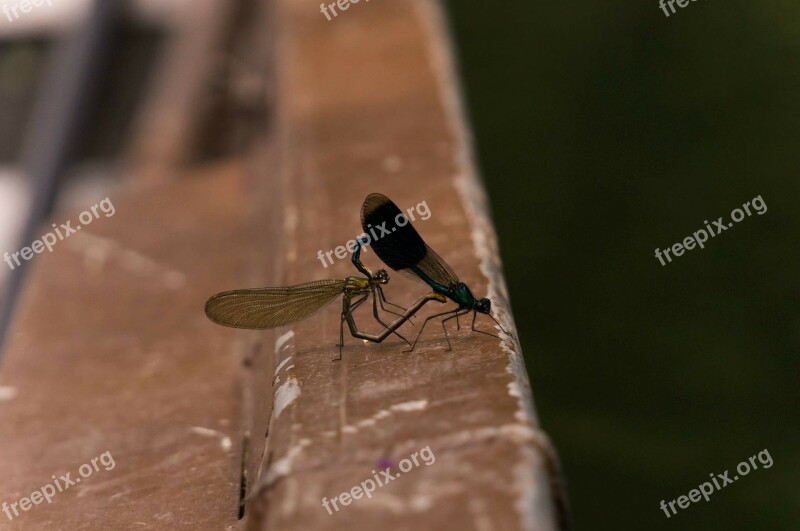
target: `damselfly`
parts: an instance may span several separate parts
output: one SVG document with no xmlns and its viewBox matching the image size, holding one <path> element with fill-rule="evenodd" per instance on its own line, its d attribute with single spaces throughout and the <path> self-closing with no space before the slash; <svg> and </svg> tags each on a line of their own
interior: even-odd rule
<svg viewBox="0 0 800 531">
<path fill-rule="evenodd" d="M 496 337 L 494 334 L 475 329 L 475 322 L 478 313 L 486 314 L 499 326 L 501 331 L 507 333 L 496 319 L 491 316 L 491 303 L 488 298 L 476 299 L 466 284 L 460 281 L 451 267 L 435 252 L 427 245 L 400 209 L 387 197 L 377 192 L 366 197 L 361 210 L 362 229 L 374 237 L 370 244 L 380 259 L 391 268 L 415 280 L 421 280 L 429 285 L 433 290 L 432 294 L 439 294 L 453 301 L 458 305 L 457 309 L 429 316 L 424 322 L 411 348 L 413 350 L 428 321 L 434 318 L 448 316 L 442 319 L 442 326 L 450 351 L 451 347 L 445 322 L 455 317 L 459 330 L 458 317 L 472 312 L 473 316 L 471 330 Z M 380 231 L 380 236 L 374 232 L 376 228 Z M 359 245 L 365 243 L 359 239 Z"/>
<path fill-rule="evenodd" d="M 324 308 L 338 297 L 343 296 L 340 326 L 339 360 L 344 341 L 344 322 L 348 324 L 351 333 L 354 337 L 380 343 L 392 333 L 409 343 L 396 330 L 429 300 L 446 301 L 444 297 L 424 296 L 407 310 L 387 301 L 382 288 L 389 280 L 388 273 L 382 269 L 373 273 L 361 264 L 359 257 L 360 248 L 356 248 L 352 258 L 354 264 L 367 278 L 349 276 L 342 280 L 330 279 L 314 281 L 286 287 L 241 289 L 218 293 L 209 298 L 205 305 L 205 313 L 210 320 L 223 326 L 248 329 L 269 329 L 288 325 L 307 318 Z M 371 296 L 373 297 L 373 316 L 384 328 L 380 334 L 368 334 L 358 330 L 352 312 Z M 399 316 L 390 324 L 383 323 L 378 312 L 378 305 L 385 311 Z M 402 314 L 387 309 L 383 303 L 405 310 Z"/>
</svg>

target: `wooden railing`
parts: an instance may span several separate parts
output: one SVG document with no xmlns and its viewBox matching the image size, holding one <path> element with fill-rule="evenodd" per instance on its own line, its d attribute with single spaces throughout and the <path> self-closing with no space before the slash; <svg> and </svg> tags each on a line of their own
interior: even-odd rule
<svg viewBox="0 0 800 531">
<path fill-rule="evenodd" d="M 439 325 L 428 328 L 412 354 L 395 337 L 376 345 L 345 336 L 344 360 L 336 361 L 341 308 L 336 304 L 289 328 L 263 332 L 231 330 L 212 325 L 203 315 L 203 302 L 212 293 L 232 288 L 288 284 L 355 274 L 348 258 L 323 267 L 317 255 L 345 244 L 360 232 L 359 206 L 369 192 L 383 192 L 404 209 L 425 202 L 431 216 L 414 222 L 417 229 L 479 297 L 490 297 L 496 318 L 515 335 L 490 214 L 474 161 L 442 12 L 433 0 L 358 2 L 329 20 L 312 4 L 295 0 L 276 0 L 253 11 L 245 41 L 251 45 L 239 82 L 258 85 L 269 113 L 237 113 L 250 125 L 245 153 L 180 171 L 175 152 L 188 152 L 175 128 L 168 130 L 170 156 L 150 157 L 158 145 L 152 124 L 165 115 L 151 111 L 128 155 L 130 191 L 115 198 L 116 215 L 96 222 L 62 249 L 36 257 L 12 325 L 0 384 L 15 391 L 0 401 L 0 425 L 6 435 L 0 457 L 0 501 L 14 501 L 107 450 L 114 455 L 116 466 L 59 495 L 53 504 L 39 505 L 9 524 L 21 528 L 78 529 L 103 521 L 107 527 L 298 529 L 566 529 L 566 504 L 555 453 L 539 425 L 518 341 L 451 328 L 451 352 Z M 425 286 L 393 274 L 386 290 L 393 301 L 406 306 L 426 292 Z M 196 95 L 183 102 L 171 123 L 183 123 L 206 99 Z M 395 480 L 363 496 L 380 469 L 388 467 Z M 361 258 L 373 270 L 384 266 L 369 249 Z M 497 333 L 493 322 L 482 315 L 478 328 Z M 157 108 L 172 108 L 162 88 Z M 421 319 L 402 330 L 414 336 Z M 53 220 L 69 219 L 73 212 L 58 212 Z M 369 312 L 359 320 L 369 327 Z"/>
</svg>

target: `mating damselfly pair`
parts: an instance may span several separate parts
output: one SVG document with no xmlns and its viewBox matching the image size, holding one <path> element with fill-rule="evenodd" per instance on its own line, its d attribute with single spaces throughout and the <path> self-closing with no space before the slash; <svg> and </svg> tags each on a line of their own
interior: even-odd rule
<svg viewBox="0 0 800 531">
<path fill-rule="evenodd" d="M 361 247 L 369 242 L 369 235 L 363 235 L 357 239 L 352 258 L 353 265 L 365 277 L 349 276 L 342 280 L 336 279 L 319 280 L 287 287 L 244 289 L 222 292 L 213 296 L 206 302 L 205 311 L 209 319 L 218 324 L 230 327 L 250 329 L 270 329 L 298 322 L 321 310 L 341 295 L 343 299 L 340 325 L 339 360 L 344 342 L 344 326 L 346 322 L 353 337 L 379 343 L 393 333 L 408 343 L 411 351 L 416 345 L 429 320 L 442 317 L 441 324 L 451 351 L 451 346 L 445 322 L 473 312 L 471 330 L 496 337 L 475 328 L 477 313 L 487 314 L 505 332 L 499 322 L 491 316 L 491 303 L 488 298 L 476 299 L 466 284 L 460 281 L 451 267 L 427 245 L 399 208 L 383 194 L 373 193 L 366 198 L 361 209 L 361 228 L 366 232 L 375 227 L 393 227 L 370 243 L 378 257 L 392 269 L 427 284 L 432 290 L 407 308 L 388 302 L 382 288 L 389 282 L 388 273 L 383 268 L 373 273 L 360 262 Z M 430 301 L 446 303 L 448 299 L 456 303 L 456 308 L 427 317 L 412 344 L 396 330 Z M 383 328 L 377 335 L 359 331 L 352 312 L 371 297 L 373 316 Z M 378 307 L 397 317 L 388 325 L 380 318 Z M 399 309 L 402 313 L 387 309 L 387 305 Z"/>
</svg>

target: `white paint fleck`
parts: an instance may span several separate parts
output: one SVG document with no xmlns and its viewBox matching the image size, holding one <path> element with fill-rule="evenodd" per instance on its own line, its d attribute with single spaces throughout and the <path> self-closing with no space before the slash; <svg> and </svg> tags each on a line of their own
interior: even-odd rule
<svg viewBox="0 0 800 531">
<path fill-rule="evenodd" d="M 192 427 L 190 430 L 192 433 L 206 437 L 213 438 L 219 438 L 221 448 L 225 451 L 229 451 L 232 447 L 232 441 L 230 437 L 221 432 L 209 428 L 201 427 Z"/>
<path fill-rule="evenodd" d="M 400 411 L 407 412 L 414 411 L 423 410 L 427 407 L 428 401 L 426 400 L 419 400 L 417 401 L 410 401 L 402 403 L 397 404 L 390 407 L 391 411 Z"/>
<path fill-rule="evenodd" d="M 447 447 L 455 447 L 499 439 L 507 440 L 516 444 L 525 444 L 537 440 L 537 432 L 529 426 L 516 423 L 510 423 L 499 426 L 489 426 L 471 430 L 464 430 L 456 432 L 452 432 L 440 438 L 439 445 Z"/>
<path fill-rule="evenodd" d="M 274 461 L 267 472 L 262 484 L 261 483 L 260 488 L 254 489 L 250 496 L 248 496 L 249 499 L 256 496 L 261 488 L 270 486 L 274 481 L 291 473 L 294 460 L 300 455 L 305 447 L 309 446 L 311 441 L 306 438 L 299 440 L 298 444 L 290 448 L 287 452 L 285 456 Z"/>
<path fill-rule="evenodd" d="M 408 412 L 424 410 L 427 407 L 428 401 L 424 400 L 410 401 L 401 403 L 390 406 L 389 410 L 381 410 L 370 417 L 357 422 L 355 426 L 351 425 L 347 425 L 342 428 L 342 432 L 347 433 L 355 433 L 360 428 L 375 426 L 378 421 L 391 416 L 393 412 Z"/>
<path fill-rule="evenodd" d="M 428 510 L 434 506 L 434 496 L 423 494 L 415 494 L 409 498 L 402 496 L 396 496 L 384 490 L 376 493 L 370 501 L 371 505 L 384 512 L 388 512 L 398 515 L 406 515 L 410 512 L 423 512 Z M 460 489 L 453 489 L 453 492 L 460 492 Z"/>
<path fill-rule="evenodd" d="M 384 170 L 391 173 L 395 173 L 399 171 L 402 167 L 402 159 L 397 156 L 389 156 L 385 158 L 384 157 L 382 165 Z"/>
<path fill-rule="evenodd" d="M 288 341 L 294 337 L 294 330 L 289 330 L 289 331 L 277 338 L 275 342 L 275 352 L 277 353 Z"/>
<path fill-rule="evenodd" d="M 422 512 L 427 510 L 433 506 L 433 501 L 430 497 L 422 495 L 416 495 L 411 498 L 410 503 L 410 508 L 416 512 Z"/>
<path fill-rule="evenodd" d="M 84 258 L 84 266 L 94 274 L 101 273 L 107 262 L 115 260 L 121 269 L 132 275 L 142 277 L 155 276 L 161 279 L 164 286 L 172 290 L 180 289 L 186 285 L 186 274 L 163 265 L 133 249 L 125 248 L 115 240 L 92 234 L 88 230 L 83 230 L 64 241 L 66 246 L 81 253 Z"/>
<path fill-rule="evenodd" d="M 277 419 L 285 408 L 293 402 L 300 395 L 300 388 L 296 378 L 289 378 L 285 383 L 280 386 L 276 392 L 274 402 L 274 418 Z"/>
<path fill-rule="evenodd" d="M 292 356 L 290 356 L 285 359 L 279 363 L 274 372 L 274 373 L 276 377 L 281 370 L 290 360 Z"/>
<path fill-rule="evenodd" d="M 14 399 L 18 394 L 18 390 L 16 387 L 8 386 L 0 386 L 0 402 L 5 401 L 10 401 Z"/>
<path fill-rule="evenodd" d="M 298 226 L 298 212 L 296 206 L 292 204 L 287 204 L 285 209 L 284 218 L 284 226 L 285 230 L 289 233 L 293 232 Z"/>
<path fill-rule="evenodd" d="M 223 434 L 215 430 L 207 428 L 201 427 L 191 427 L 191 431 L 196 434 L 207 437 L 214 437 L 223 436 Z"/>
<path fill-rule="evenodd" d="M 510 382 L 507 385 L 509 395 L 517 399 L 521 404 L 526 399 L 520 388 L 519 382 L 515 379 Z M 524 424 L 529 421 L 525 408 L 521 407 L 517 409 L 514 415 L 516 420 Z M 507 372 L 511 372 L 511 366 L 507 367 Z"/>
<path fill-rule="evenodd" d="M 182 273 L 175 271 L 170 271 L 166 273 L 163 279 L 166 286 L 170 289 L 176 290 L 181 288 L 186 285 L 186 276 Z"/>
</svg>

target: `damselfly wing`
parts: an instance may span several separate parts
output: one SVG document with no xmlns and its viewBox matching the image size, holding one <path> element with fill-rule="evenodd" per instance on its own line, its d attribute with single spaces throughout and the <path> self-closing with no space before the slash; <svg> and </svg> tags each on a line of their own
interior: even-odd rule
<svg viewBox="0 0 800 531">
<path fill-rule="evenodd" d="M 344 280 L 327 279 L 309 282 L 288 287 L 241 289 L 222 292 L 210 297 L 205 306 L 205 314 L 215 323 L 229 327 L 249 329 L 268 329 L 288 325 L 304 319 L 321 310 L 344 293 Z"/>
</svg>

